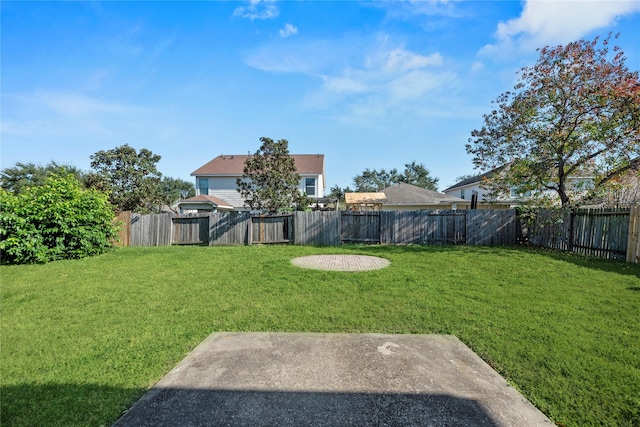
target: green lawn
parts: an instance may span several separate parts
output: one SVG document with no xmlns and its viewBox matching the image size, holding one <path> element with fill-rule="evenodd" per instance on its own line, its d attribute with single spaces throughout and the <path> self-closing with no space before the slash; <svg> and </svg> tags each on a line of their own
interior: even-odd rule
<svg viewBox="0 0 640 427">
<path fill-rule="evenodd" d="M 421 333 L 453 334 L 461 339 L 560 426 L 640 426 L 640 266 L 548 252 L 512 248 L 355 246 L 324 248 L 280 246 L 222 247 L 123 248 L 94 258 L 41 265 L 1 267 L 1 426 L 70 425 L 108 425 L 210 333 L 217 331 L 271 331 Z M 392 261 L 390 268 L 370 272 L 350 273 L 307 270 L 292 266 L 289 260 L 297 256 L 324 253 L 353 253 L 382 256 Z"/>
</svg>

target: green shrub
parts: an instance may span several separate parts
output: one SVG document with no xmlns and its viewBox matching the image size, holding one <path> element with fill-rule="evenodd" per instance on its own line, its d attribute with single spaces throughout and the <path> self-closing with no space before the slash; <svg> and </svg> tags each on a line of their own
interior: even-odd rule
<svg viewBox="0 0 640 427">
<path fill-rule="evenodd" d="M 0 190 L 0 247 L 3 263 L 39 263 L 63 259 L 80 258 L 102 253 L 112 246 L 112 242 L 117 236 L 117 227 L 113 224 L 114 212 L 107 194 L 92 189 L 83 190 L 74 175 L 61 176 L 53 175 L 45 180 L 43 185 L 29 188 L 19 195 L 14 195 L 4 190 Z"/>
</svg>

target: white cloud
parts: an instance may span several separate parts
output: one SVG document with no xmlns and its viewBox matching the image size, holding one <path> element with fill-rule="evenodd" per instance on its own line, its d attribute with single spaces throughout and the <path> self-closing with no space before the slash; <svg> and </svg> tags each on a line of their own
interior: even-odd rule
<svg viewBox="0 0 640 427">
<path fill-rule="evenodd" d="M 59 114 L 67 116 L 86 116 L 98 113 L 109 113 L 122 114 L 134 112 L 139 110 L 139 108 L 120 103 L 110 102 L 91 97 L 81 94 L 65 92 L 53 92 L 44 91 L 25 96 L 22 99 L 34 105 L 39 105 Z"/>
<path fill-rule="evenodd" d="M 306 103 L 309 108 L 338 110 L 339 121 L 376 126 L 378 120 L 392 120 L 398 115 L 412 115 L 411 111 L 418 111 L 415 106 L 441 98 L 437 93 L 455 81 L 455 73 L 443 68 L 443 57 L 438 53 L 423 55 L 410 51 L 401 46 L 389 49 L 382 47 L 366 55 L 359 66 L 352 66 L 333 73 L 327 73 L 322 76 L 323 86 L 307 96 Z"/>
<path fill-rule="evenodd" d="M 81 93 L 53 91 L 38 91 L 27 94 L 4 94 L 4 100 L 10 107 L 11 114 L 4 114 L 2 125 L 2 134 L 29 134 L 54 135 L 75 134 L 79 132 L 91 133 L 97 135 L 113 134 L 116 128 L 113 124 L 114 115 L 120 121 L 151 112 L 151 109 L 89 97 Z"/>
<path fill-rule="evenodd" d="M 370 123 L 383 118 L 389 122 L 399 115 L 414 116 L 420 104 L 439 105 L 430 111 L 437 110 L 446 98 L 443 91 L 451 89 L 456 80 L 456 73 L 446 66 L 443 56 L 438 52 L 425 54 L 410 50 L 400 42 L 391 41 L 384 35 L 373 38 L 358 38 L 312 41 L 298 38 L 293 43 L 271 42 L 245 56 L 245 62 L 250 66 L 269 72 L 304 74 L 318 79 L 319 85 L 311 89 L 304 95 L 303 106 L 332 113 L 344 121 L 352 119 L 362 123 L 369 112 Z"/>
<path fill-rule="evenodd" d="M 291 24 L 287 23 L 284 28 L 279 30 L 279 33 L 282 38 L 285 38 L 294 35 L 298 33 L 298 28 Z"/>
<path fill-rule="evenodd" d="M 491 54 L 516 50 L 531 50 L 550 44 L 564 44 L 579 39 L 594 30 L 608 27 L 615 24 L 617 19 L 625 15 L 636 13 L 640 11 L 640 2 L 636 0 L 591 1 L 577 0 L 551 1 L 545 0 L 526 0 L 521 15 L 517 18 L 499 23 L 495 35 L 499 41 L 495 44 L 486 45 L 480 53 Z"/>
<path fill-rule="evenodd" d="M 405 19 L 417 16 L 449 16 L 453 17 L 457 16 L 455 5 L 460 0 L 405 0 L 401 1 L 393 0 L 377 1 L 366 4 L 376 7 L 381 7 L 386 9 L 388 14 L 392 17 Z"/>
<path fill-rule="evenodd" d="M 279 14 L 279 10 L 275 3 L 275 0 L 250 0 L 249 5 L 247 6 L 241 6 L 235 9 L 233 15 L 252 20 L 259 19 L 271 19 L 277 17 Z"/>
<path fill-rule="evenodd" d="M 473 73 L 481 71 L 483 68 L 484 70 L 484 64 L 480 61 L 474 61 L 471 67 L 470 71 Z"/>
</svg>

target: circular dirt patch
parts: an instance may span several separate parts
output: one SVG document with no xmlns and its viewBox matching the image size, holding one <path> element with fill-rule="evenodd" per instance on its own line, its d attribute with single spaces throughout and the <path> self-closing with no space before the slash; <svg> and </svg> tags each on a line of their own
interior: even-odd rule
<svg viewBox="0 0 640 427">
<path fill-rule="evenodd" d="M 386 259 L 378 257 L 361 255 L 347 255 L 337 254 L 335 255 L 319 255 L 307 256 L 296 258 L 291 261 L 293 265 L 304 268 L 323 270 L 340 271 L 345 271 L 349 272 L 373 270 L 385 268 L 390 265 L 390 261 Z"/>
</svg>

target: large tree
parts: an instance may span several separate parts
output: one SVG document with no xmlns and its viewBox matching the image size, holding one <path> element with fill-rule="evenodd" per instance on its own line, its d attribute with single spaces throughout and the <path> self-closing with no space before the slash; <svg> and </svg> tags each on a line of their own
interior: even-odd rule
<svg viewBox="0 0 640 427">
<path fill-rule="evenodd" d="M 159 183 L 159 190 L 163 197 L 164 203 L 170 205 L 180 200 L 195 196 L 195 188 L 192 182 L 164 176 Z"/>
<path fill-rule="evenodd" d="M 155 212 L 164 201 L 159 186 L 161 175 L 156 166 L 161 157 L 144 148 L 139 151 L 127 144 L 111 150 L 101 150 L 91 156 L 91 167 L 96 171 L 89 175 L 89 184 L 94 188 L 109 192 L 111 202 L 118 211 L 134 211 L 140 213 Z"/>
<path fill-rule="evenodd" d="M 247 158 L 243 172 L 243 178 L 237 180 L 238 190 L 248 206 L 255 210 L 272 213 L 288 210 L 305 210 L 309 205 L 309 198 L 298 189 L 300 178 L 296 170 L 295 160 L 289 154 L 287 139 L 282 139 L 275 141 L 266 137 L 260 137 L 262 144 L 257 152 Z"/>
<path fill-rule="evenodd" d="M 484 171 L 506 166 L 487 183 L 494 192 L 503 193 L 514 188 L 521 193 L 551 190 L 557 194 L 562 206 L 570 206 L 582 192 L 572 192 L 568 177 L 586 175 L 593 177 L 592 189 L 596 191 L 612 179 L 638 165 L 640 150 L 640 87 L 637 71 L 631 71 L 626 67 L 624 54 L 617 46 L 610 49 L 611 35 L 604 39 L 581 40 L 562 46 L 539 48 L 539 58 L 535 66 L 523 68 L 513 92 L 506 92 L 493 101 L 497 108 L 484 116 L 484 124 L 480 129 L 474 130 L 467 146 L 467 152 L 473 155 L 474 165 Z"/>
<path fill-rule="evenodd" d="M 431 177 L 429 171 L 423 164 L 412 161 L 411 163 L 407 163 L 403 172 L 399 173 L 395 168 L 388 171 L 384 169 L 379 170 L 366 168 L 361 174 L 354 177 L 353 181 L 356 192 L 378 192 L 391 185 L 397 183 L 402 182 L 414 185 L 436 191 L 437 189 L 438 178 Z"/>
<path fill-rule="evenodd" d="M 14 166 L 3 169 L 0 175 L 0 186 L 4 189 L 16 195 L 22 193 L 26 188 L 43 185 L 46 179 L 53 175 L 57 175 L 64 176 L 71 173 L 84 187 L 86 179 L 86 173 L 79 169 L 73 166 L 59 163 L 53 161 L 44 166 L 28 163 L 17 162 Z"/>
</svg>

